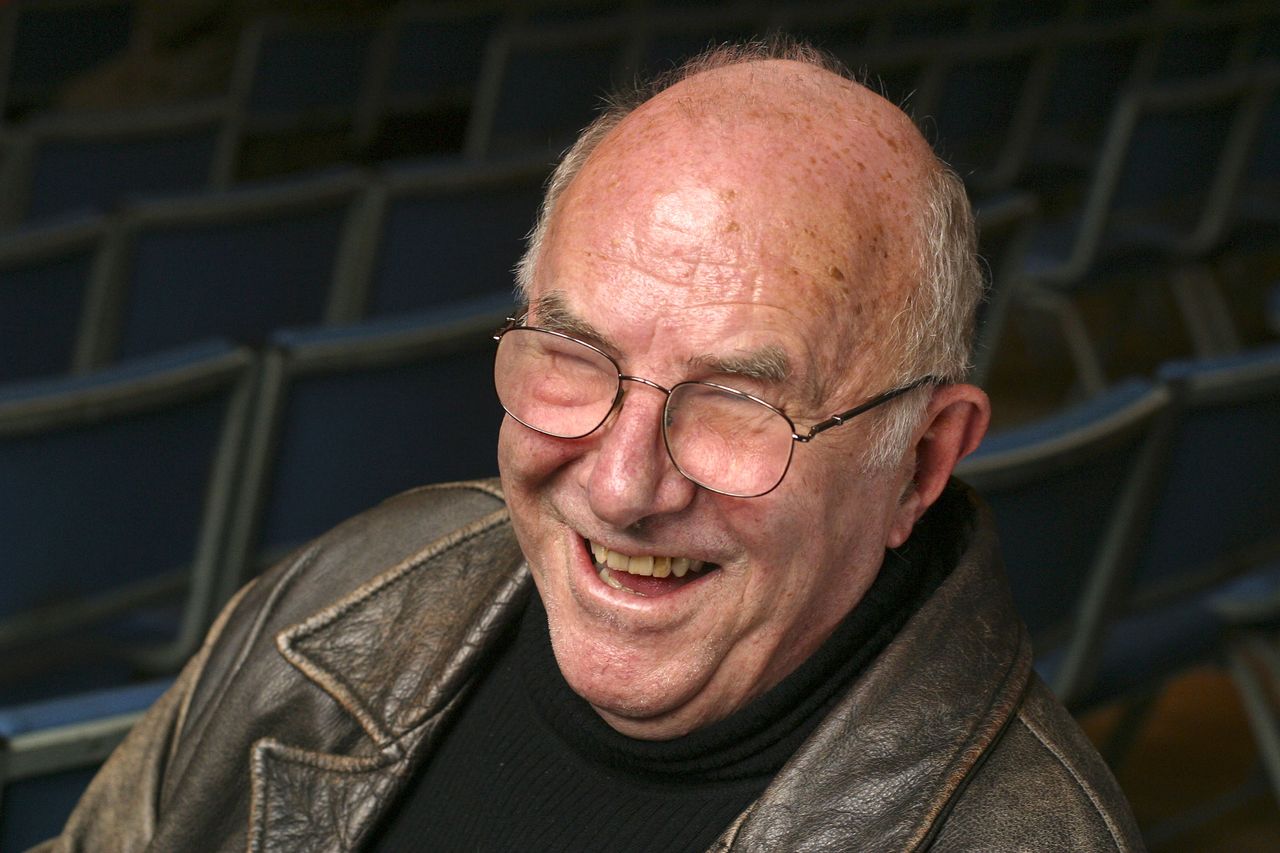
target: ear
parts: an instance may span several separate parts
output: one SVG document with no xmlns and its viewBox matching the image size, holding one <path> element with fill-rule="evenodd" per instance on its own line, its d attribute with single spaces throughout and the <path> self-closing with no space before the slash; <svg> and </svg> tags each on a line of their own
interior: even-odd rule
<svg viewBox="0 0 1280 853">
<path fill-rule="evenodd" d="M 905 458 L 912 466 L 912 479 L 906 486 L 889 532 L 887 546 L 893 548 L 904 543 L 919 519 L 938 497 L 946 485 L 956 464 L 978 446 L 987 429 L 990 417 L 990 403 L 986 394 L 976 386 L 966 384 L 942 385 L 935 390 Z"/>
</svg>

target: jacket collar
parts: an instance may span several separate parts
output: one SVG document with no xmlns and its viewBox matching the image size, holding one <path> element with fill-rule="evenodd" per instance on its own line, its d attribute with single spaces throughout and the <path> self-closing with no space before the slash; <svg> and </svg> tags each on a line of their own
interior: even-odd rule
<svg viewBox="0 0 1280 853">
<path fill-rule="evenodd" d="M 293 666 L 332 697 L 359 725 L 358 733 L 349 726 L 324 734 L 332 743 L 328 753 L 301 749 L 265 737 L 253 745 L 250 851 L 354 850 L 410 777 L 417 758 L 433 741 L 443 719 L 456 707 L 471 675 L 521 610 L 532 583 L 504 509 L 444 536 L 331 606 L 276 636 L 278 650 Z"/>
</svg>

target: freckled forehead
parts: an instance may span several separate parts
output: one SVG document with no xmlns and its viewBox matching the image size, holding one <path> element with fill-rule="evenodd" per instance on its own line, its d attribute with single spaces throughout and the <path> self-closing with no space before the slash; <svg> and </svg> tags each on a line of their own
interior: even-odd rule
<svg viewBox="0 0 1280 853">
<path fill-rule="evenodd" d="M 637 108 L 605 138 L 560 198 L 547 235 L 549 273 L 562 273 L 567 254 L 597 262 L 649 266 L 675 282 L 686 272 L 690 283 L 727 298 L 792 305 L 827 322 L 844 317 L 843 329 L 860 337 L 876 334 L 904 305 L 905 284 L 915 279 L 914 229 L 923 177 L 933 154 L 903 113 L 866 89 L 813 66 L 788 61 L 740 64 L 693 76 Z M 851 342 L 832 340 L 833 353 Z"/>
</svg>

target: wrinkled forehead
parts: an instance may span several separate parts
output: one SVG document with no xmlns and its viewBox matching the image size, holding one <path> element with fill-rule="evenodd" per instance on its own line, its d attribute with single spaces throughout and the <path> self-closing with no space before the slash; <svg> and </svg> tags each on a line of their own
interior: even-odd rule
<svg viewBox="0 0 1280 853">
<path fill-rule="evenodd" d="M 933 155 L 904 114 L 861 86 L 812 66 L 787 62 L 746 63 L 696 75 L 664 91 L 631 113 L 598 146 L 560 199 L 547 234 L 551 251 L 681 254 L 739 270 L 743 275 L 721 281 L 767 299 L 792 298 L 813 301 L 830 320 L 846 319 L 849 330 L 866 337 L 899 312 L 918 268 L 915 229 L 924 175 Z"/>
</svg>

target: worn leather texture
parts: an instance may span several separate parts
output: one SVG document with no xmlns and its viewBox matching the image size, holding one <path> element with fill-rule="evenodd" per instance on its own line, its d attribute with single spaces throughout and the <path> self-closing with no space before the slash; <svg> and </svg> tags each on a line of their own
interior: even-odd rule
<svg viewBox="0 0 1280 853">
<path fill-rule="evenodd" d="M 457 710 L 483 660 L 521 610 L 533 587 L 494 481 L 426 487 L 399 496 L 341 526 L 249 585 L 228 605 L 199 653 L 106 763 L 59 837 L 37 851 L 260 851 L 266 853 L 357 850 L 437 741 L 441 725 Z M 1075 724 L 1031 670 L 1030 645 L 1003 581 L 991 521 L 970 492 L 953 490 L 977 514 L 974 533 L 955 570 L 845 695 L 764 792 L 717 840 L 714 851 L 1135 851 L 1143 847 L 1128 807 L 1107 769 Z"/>
</svg>

